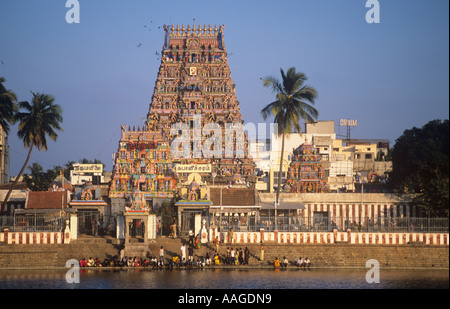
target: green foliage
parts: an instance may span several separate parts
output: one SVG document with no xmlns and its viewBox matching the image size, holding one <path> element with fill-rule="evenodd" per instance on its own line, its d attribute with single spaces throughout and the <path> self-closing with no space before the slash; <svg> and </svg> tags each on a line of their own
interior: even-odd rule
<svg viewBox="0 0 450 309">
<path fill-rule="evenodd" d="M 30 170 L 30 174 L 24 173 L 23 178 L 26 184 L 28 189 L 32 191 L 48 191 L 53 180 L 59 175 L 60 167 L 56 166 L 52 169 L 49 169 L 44 173 L 43 168 L 39 163 L 34 163 L 26 169 Z"/>
<path fill-rule="evenodd" d="M 0 125 L 7 134 L 9 133 L 9 124 L 13 124 L 15 121 L 15 113 L 17 112 L 18 108 L 16 104 L 17 98 L 15 94 L 11 91 L 6 89 L 3 84 L 6 80 L 2 77 L 0 77 Z"/>
<path fill-rule="evenodd" d="M 161 218 L 162 230 L 163 235 L 169 235 L 170 231 L 170 227 L 173 223 L 173 218 L 176 217 L 176 213 L 175 208 L 173 204 L 169 202 L 163 202 L 163 203 L 160 208 L 156 209 L 155 210 L 155 214 L 162 217 Z"/>
<path fill-rule="evenodd" d="M 15 121 L 19 122 L 17 135 L 23 142 L 25 147 L 30 149 L 29 150 L 27 157 L 16 179 L 10 187 L 3 202 L 3 204 L 7 203 L 12 191 L 18 180 L 22 175 L 30 159 L 33 148 L 35 147 L 39 150 L 47 150 L 47 135 L 51 140 L 56 141 L 58 137 L 57 130 L 62 131 L 61 124 L 63 120 L 62 113 L 62 109 L 58 104 L 54 104 L 54 97 L 50 95 L 31 92 L 33 96 L 31 103 L 25 101 L 17 103 L 20 109 L 14 116 Z"/>
<path fill-rule="evenodd" d="M 23 142 L 25 147 L 30 148 L 35 147 L 39 150 L 47 150 L 47 135 L 51 140 L 56 141 L 58 137 L 56 130 L 63 131 L 60 125 L 63 120 L 62 113 L 62 109 L 58 104 L 54 104 L 54 97 L 50 95 L 37 93 L 38 94 L 32 92 L 33 96 L 32 103 L 25 101 L 23 102 L 19 102 L 19 108 L 25 111 L 20 111 L 16 114 L 16 118 L 19 123 L 18 132 L 18 136 Z"/>
<path fill-rule="evenodd" d="M 294 128 L 297 132 L 301 132 L 300 124 L 300 120 L 305 120 L 313 123 L 318 118 L 318 111 L 313 107 L 314 101 L 317 96 L 317 91 L 313 88 L 303 84 L 307 79 L 305 75 L 300 72 L 296 72 L 295 68 L 291 66 L 286 73 L 280 68 L 282 79 L 280 82 L 277 78 L 269 76 L 263 79 L 263 86 L 271 88 L 276 95 L 276 100 L 264 107 L 261 112 L 264 120 L 270 115 L 274 115 L 274 122 L 278 124 L 278 134 L 291 133 Z"/>
<path fill-rule="evenodd" d="M 397 139 L 392 152 L 393 170 L 390 176 L 390 185 L 392 189 L 401 192 L 417 194 L 413 201 L 429 215 L 448 216 L 449 196 L 449 121 L 434 120 L 429 122 L 420 129 L 415 127 L 409 130 L 405 130 L 402 136 Z"/>
<path fill-rule="evenodd" d="M 282 175 L 283 158 L 285 139 L 285 135 L 294 131 L 301 133 L 300 121 L 305 120 L 309 122 L 314 122 L 318 116 L 318 111 L 313 107 L 314 101 L 317 96 L 317 91 L 313 88 L 303 84 L 307 79 L 303 73 L 297 72 L 295 68 L 291 66 L 286 73 L 280 69 L 282 79 L 280 82 L 277 78 L 270 76 L 263 79 L 263 86 L 271 88 L 276 95 L 276 100 L 270 103 L 261 110 L 262 118 L 267 119 L 270 115 L 274 115 L 274 121 L 278 126 L 278 135 L 282 136 L 282 146 L 281 151 L 279 175 Z M 278 180 L 276 195 L 276 203 L 278 203 L 281 186 L 281 176 Z"/>
</svg>

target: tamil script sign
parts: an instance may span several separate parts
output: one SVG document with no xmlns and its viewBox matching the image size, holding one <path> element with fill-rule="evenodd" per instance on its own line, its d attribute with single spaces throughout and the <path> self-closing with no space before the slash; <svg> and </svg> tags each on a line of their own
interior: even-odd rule
<svg viewBox="0 0 450 309">
<path fill-rule="evenodd" d="M 178 173 L 210 173 L 212 172 L 211 165 L 209 164 L 177 164 L 175 167 L 175 171 Z"/>
<path fill-rule="evenodd" d="M 74 173 L 102 173 L 103 171 L 103 164 L 75 164 L 77 165 L 73 165 L 74 171 Z"/>
</svg>

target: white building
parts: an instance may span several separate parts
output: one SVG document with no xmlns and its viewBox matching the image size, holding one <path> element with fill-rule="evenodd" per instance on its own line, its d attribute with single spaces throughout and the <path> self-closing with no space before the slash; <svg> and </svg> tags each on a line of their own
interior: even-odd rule
<svg viewBox="0 0 450 309">
<path fill-rule="evenodd" d="M 304 133 L 292 133 L 285 136 L 285 145 L 283 159 L 282 183 L 286 182 L 286 177 L 294 149 L 306 142 L 310 143 L 318 149 L 325 172 L 328 177 L 328 184 L 332 192 L 355 191 L 355 176 L 360 177 L 359 181 L 369 181 L 369 176 L 373 173 L 381 177 L 385 171 L 389 171 L 392 166 L 391 162 L 375 160 L 378 151 L 386 152 L 388 141 L 384 140 L 344 140 L 336 138 L 335 127 L 335 121 L 319 121 L 312 123 L 306 123 Z M 257 190 L 267 192 L 274 192 L 278 182 L 279 166 L 282 144 L 281 136 L 272 133 L 270 140 L 262 141 L 249 140 L 250 150 L 257 168 L 265 174 L 258 177 Z"/>
</svg>

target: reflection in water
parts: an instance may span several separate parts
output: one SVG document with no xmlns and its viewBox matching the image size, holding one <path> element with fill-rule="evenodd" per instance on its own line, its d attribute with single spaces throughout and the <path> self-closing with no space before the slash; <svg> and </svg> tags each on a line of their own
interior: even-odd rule
<svg viewBox="0 0 450 309">
<path fill-rule="evenodd" d="M 300 270 L 295 269 L 285 270 L 226 270 L 222 269 L 167 270 L 144 270 L 140 269 L 120 270 L 81 270 L 80 277 L 80 283 L 67 284 L 65 278 L 66 270 L 6 270 L 0 271 L 0 289 L 31 289 L 36 288 L 43 289 L 61 289 L 65 288 L 74 289 L 163 289 L 374 289 L 421 289 L 428 288 L 449 289 L 449 272 L 445 270 L 380 270 L 380 284 L 368 284 L 364 278 L 368 269 L 345 270 L 329 270 L 322 269 Z"/>
</svg>

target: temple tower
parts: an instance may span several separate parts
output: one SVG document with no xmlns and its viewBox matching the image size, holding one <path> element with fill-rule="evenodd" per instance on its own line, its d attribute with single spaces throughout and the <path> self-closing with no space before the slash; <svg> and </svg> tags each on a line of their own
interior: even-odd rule
<svg viewBox="0 0 450 309">
<path fill-rule="evenodd" d="M 321 193 L 328 192 L 329 188 L 325 171 L 321 163 L 321 157 L 317 148 L 308 143 L 304 143 L 297 148 L 293 150 L 293 156 L 288 171 L 288 178 L 283 191 L 294 193 Z"/>
<path fill-rule="evenodd" d="M 120 203 L 112 203 L 119 213 L 124 206 L 128 212 L 141 211 L 151 213 L 153 207 L 158 201 L 177 198 L 185 201 L 196 200 L 196 204 L 210 205 L 204 201 L 209 199 L 205 185 L 216 177 L 228 177 L 230 181 L 244 183 L 254 174 L 254 163 L 248 156 L 248 141 L 243 129 L 243 122 L 235 92 L 235 85 L 231 78 L 224 41 L 224 26 L 198 25 L 164 26 L 164 42 L 161 54 L 161 61 L 144 128 L 132 128 L 127 125 L 122 126 L 122 132 L 118 151 L 116 155 L 109 195 L 111 199 L 123 199 Z M 204 185 L 194 191 L 190 182 L 193 178 Z"/>
</svg>

